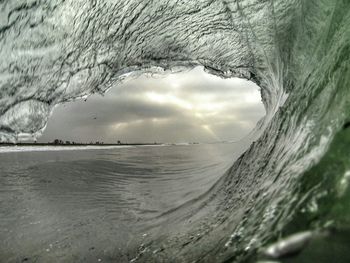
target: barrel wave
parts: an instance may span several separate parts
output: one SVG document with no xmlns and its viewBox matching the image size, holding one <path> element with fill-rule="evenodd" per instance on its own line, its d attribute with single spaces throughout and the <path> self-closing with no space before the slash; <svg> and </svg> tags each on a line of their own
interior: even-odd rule
<svg viewBox="0 0 350 263">
<path fill-rule="evenodd" d="M 142 74 L 158 74 L 181 71 L 200 65 L 209 73 L 225 78 L 236 77 L 248 79 L 259 85 L 267 114 L 259 123 L 249 138 L 253 143 L 207 193 L 158 218 L 152 222 L 155 235 L 130 253 L 132 260 L 138 262 L 254 262 L 262 255 L 277 258 L 284 255 L 282 251 L 262 249 L 270 244 L 292 234 L 308 231 L 312 244 L 317 262 L 328 262 L 327 257 L 320 252 L 325 238 L 330 247 L 347 247 L 350 243 L 347 233 L 350 228 L 350 131 L 349 127 L 350 117 L 350 2 L 346 0 L 214 0 L 187 1 L 175 0 L 158 1 L 62 0 L 43 1 L 38 0 L 2 0 L 0 7 L 0 140 L 14 142 L 22 135 L 33 136 L 41 135 L 54 105 L 97 93 L 102 93 L 119 83 Z M 350 254 L 336 250 L 343 255 L 339 262 L 348 262 Z"/>
</svg>

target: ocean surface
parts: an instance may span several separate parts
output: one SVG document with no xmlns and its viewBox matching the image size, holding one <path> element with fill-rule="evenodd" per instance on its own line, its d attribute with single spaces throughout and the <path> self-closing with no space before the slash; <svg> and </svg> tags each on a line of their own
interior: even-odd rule
<svg viewBox="0 0 350 263">
<path fill-rule="evenodd" d="M 66 147 L 3 147 L 0 156 L 0 262 L 99 262 L 116 262 L 132 260 L 128 252 L 137 243 L 147 242 L 154 226 L 169 218 L 169 214 L 176 214 L 176 210 L 206 193 L 219 179 L 244 149 L 243 145 L 239 143 L 220 144 L 119 147 L 75 147 L 67 149 Z"/>
<path fill-rule="evenodd" d="M 227 155 L 231 160 L 228 171 L 215 165 L 215 159 L 204 150 L 197 152 L 200 157 L 178 158 L 188 165 L 163 169 L 166 162 L 175 163 L 178 148 L 183 156 L 186 148 L 160 147 L 175 159 L 159 161 L 152 152 L 141 158 L 142 167 L 132 161 L 135 174 L 126 173 L 130 160 L 115 163 L 113 155 L 97 155 L 99 151 L 19 153 L 1 154 L 1 247 L 0 261 L 29 261 L 40 262 L 86 262 L 101 259 L 119 262 L 236 262 L 240 263 L 265 261 L 294 262 L 346 263 L 350 262 L 350 88 L 350 0 L 215 0 L 187 1 L 177 0 L 157 1 L 141 0 L 95 1 L 75 0 L 1 0 L 0 5 L 0 141 L 7 142 L 41 134 L 55 105 L 105 91 L 114 86 L 144 74 L 148 76 L 183 71 L 201 66 L 209 73 L 225 78 L 238 77 L 252 81 L 260 87 L 266 114 L 250 135 L 243 154 L 234 161 L 235 149 Z M 120 176 L 114 177 L 115 169 L 110 169 L 112 163 L 121 168 Z M 56 244 L 61 244 L 66 253 L 55 250 Z M 197 161 L 201 156 L 207 158 L 200 166 Z M 118 254 L 115 249 L 120 245 L 122 252 Z M 56 239 L 57 233 L 64 233 Z"/>
</svg>

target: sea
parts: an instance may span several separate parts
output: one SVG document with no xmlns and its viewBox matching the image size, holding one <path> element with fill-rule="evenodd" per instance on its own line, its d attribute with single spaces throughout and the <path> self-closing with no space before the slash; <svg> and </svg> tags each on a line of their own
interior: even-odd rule
<svg viewBox="0 0 350 263">
<path fill-rule="evenodd" d="M 128 255 L 128 250 L 135 250 L 134 245 L 147 241 L 149 233 L 156 227 L 160 220 L 165 221 L 180 208 L 205 194 L 220 178 L 244 149 L 243 145 L 238 143 L 217 143 L 215 144 L 190 144 L 178 145 L 95 147 L 64 147 L 60 146 L 42 147 L 2 147 L 0 155 L 0 248 L 1 262 L 116 262 L 132 260 L 134 255 Z"/>
</svg>

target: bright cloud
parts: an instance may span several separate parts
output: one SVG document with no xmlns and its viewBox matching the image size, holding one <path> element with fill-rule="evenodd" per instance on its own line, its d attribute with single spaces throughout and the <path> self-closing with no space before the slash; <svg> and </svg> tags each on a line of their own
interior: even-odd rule
<svg viewBox="0 0 350 263">
<path fill-rule="evenodd" d="M 255 124 L 265 113 L 258 88 L 251 82 L 236 78 L 230 79 L 223 79 L 205 73 L 200 67 L 191 71 L 154 78 L 143 76 L 113 88 L 104 96 L 95 95 L 88 98 L 86 102 L 78 101 L 60 106 L 56 108 L 40 141 L 44 142 L 51 141 L 56 138 L 83 142 L 96 141 L 114 142 L 118 140 L 133 142 L 173 142 L 196 141 L 204 142 L 226 140 L 236 140 L 244 136 L 253 128 Z"/>
</svg>

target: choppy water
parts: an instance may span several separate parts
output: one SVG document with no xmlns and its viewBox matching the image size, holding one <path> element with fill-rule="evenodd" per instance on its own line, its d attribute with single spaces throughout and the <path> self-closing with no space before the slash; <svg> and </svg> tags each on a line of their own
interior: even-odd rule
<svg viewBox="0 0 350 263">
<path fill-rule="evenodd" d="M 56 104 L 96 92 L 103 92 L 114 85 L 141 74 L 184 70 L 201 64 L 210 73 L 225 77 L 240 77 L 251 80 L 261 87 L 261 94 L 267 113 L 251 136 L 255 141 L 206 194 L 175 211 L 153 220 L 159 225 L 146 242 L 137 242 L 137 250 L 129 249 L 130 256 L 140 262 L 243 262 L 260 260 L 260 251 L 269 244 L 287 238 L 287 244 L 293 244 L 303 236 L 309 236 L 309 247 L 292 259 L 296 262 L 330 262 L 349 262 L 349 248 L 350 210 L 349 206 L 350 198 L 350 138 L 350 2 L 346 0 L 248 0 L 156 1 L 124 0 L 116 1 L 54 0 L 50 1 L 28 0 L 2 0 L 0 6 L 0 141 L 14 141 L 22 134 L 38 134 L 45 126 L 51 110 Z M 272 257 L 279 261 L 285 253 L 274 253 Z M 302 232 L 307 235 L 287 236 Z"/>
<path fill-rule="evenodd" d="M 206 193 L 227 169 L 234 158 L 244 150 L 242 144 L 220 144 L 169 146 L 127 147 L 106 148 L 83 150 L 61 150 L 54 148 L 49 151 L 36 146 L 36 151 L 29 151 L 28 146 L 25 152 L 10 152 L 0 154 L 1 173 L 0 180 L 0 254 L 1 262 L 51 262 L 55 261 L 68 262 L 97 262 L 98 258 L 106 262 L 120 262 L 120 260 L 131 260 L 132 256 L 128 254 L 128 250 L 135 250 L 135 245 L 147 241 L 154 224 L 159 224 L 158 219 L 167 220 L 167 214 L 177 210 L 181 206 Z"/>
</svg>

